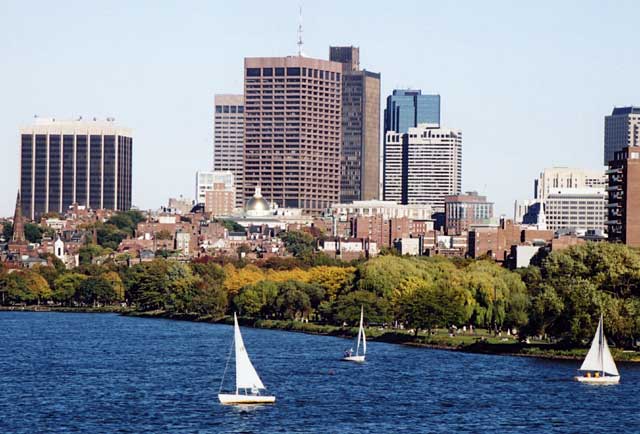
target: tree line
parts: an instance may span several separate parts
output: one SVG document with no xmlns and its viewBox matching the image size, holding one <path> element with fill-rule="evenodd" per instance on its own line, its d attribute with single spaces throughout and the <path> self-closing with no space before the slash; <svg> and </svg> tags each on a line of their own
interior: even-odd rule
<svg viewBox="0 0 640 434">
<path fill-rule="evenodd" d="M 489 260 L 402 257 L 387 255 L 349 264 L 317 263 L 318 257 L 297 237 L 298 249 L 294 258 L 274 258 L 253 264 L 237 260 L 203 257 L 188 263 L 159 259 L 129 267 L 110 262 L 100 265 L 84 265 L 68 271 L 55 259 L 52 266 L 14 271 L 0 270 L 0 300 L 4 305 L 55 303 L 66 306 L 93 306 L 124 303 L 138 310 L 161 310 L 174 313 L 193 313 L 218 318 L 235 311 L 244 316 L 265 319 L 300 319 L 338 325 L 357 323 L 363 305 L 367 323 L 391 326 L 401 325 L 418 333 L 444 327 L 468 325 L 495 330 L 518 329 L 520 336 L 547 336 L 579 344 L 591 338 L 600 314 L 604 313 L 607 334 L 618 346 L 633 347 L 640 333 L 640 254 L 624 245 L 604 243 L 589 243 L 539 257 L 534 265 L 517 271 L 510 271 Z"/>
</svg>

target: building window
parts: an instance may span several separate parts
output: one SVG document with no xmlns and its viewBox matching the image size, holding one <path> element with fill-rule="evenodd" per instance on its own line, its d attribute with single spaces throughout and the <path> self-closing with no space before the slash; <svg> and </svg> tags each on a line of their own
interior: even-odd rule
<svg viewBox="0 0 640 434">
<path fill-rule="evenodd" d="M 258 77 L 261 75 L 261 71 L 260 68 L 247 68 L 247 70 L 246 72 L 248 77 Z"/>
</svg>

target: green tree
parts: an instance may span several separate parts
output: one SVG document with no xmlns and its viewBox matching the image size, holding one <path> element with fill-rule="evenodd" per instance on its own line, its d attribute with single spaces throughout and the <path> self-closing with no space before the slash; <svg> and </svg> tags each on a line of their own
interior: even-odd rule
<svg viewBox="0 0 640 434">
<path fill-rule="evenodd" d="M 83 281 L 87 278 L 85 275 L 71 272 L 60 275 L 57 277 L 54 283 L 54 289 L 52 295 L 53 300 L 62 303 L 67 304 L 76 297 L 76 294 L 81 283 Z"/>
<path fill-rule="evenodd" d="M 401 316 L 406 326 L 413 329 L 417 337 L 419 330 L 426 330 L 430 332 L 438 326 L 443 327 L 465 323 L 469 318 L 469 312 L 467 305 L 469 298 L 468 291 L 447 282 L 442 281 L 430 286 L 421 288 L 404 297 L 401 303 Z"/>
<path fill-rule="evenodd" d="M 233 307 L 238 313 L 244 316 L 268 318 L 268 317 L 277 313 L 277 305 L 276 301 L 278 296 L 279 290 L 277 284 L 271 281 L 264 280 L 254 284 L 248 285 L 242 288 L 233 300 Z"/>
<path fill-rule="evenodd" d="M 1 224 L 3 225 L 3 230 L 1 235 L 7 240 L 11 240 L 13 233 L 13 225 L 10 221 L 5 221 Z"/>
<path fill-rule="evenodd" d="M 276 304 L 280 317 L 287 319 L 296 319 L 308 316 L 312 308 L 311 300 L 305 289 L 306 284 L 296 281 L 287 281 L 279 285 L 279 293 L 276 300 Z"/>
<path fill-rule="evenodd" d="M 365 319 L 366 323 L 375 323 L 382 324 L 390 322 L 393 317 L 390 304 L 386 299 L 377 296 L 373 292 L 361 290 L 355 291 L 340 295 L 332 306 L 331 312 L 327 313 L 325 309 L 324 313 L 334 322 L 341 324 L 346 323 L 353 326 L 359 324 L 361 305 L 364 309 Z"/>
<path fill-rule="evenodd" d="M 77 301 L 83 304 L 96 306 L 98 304 L 108 304 L 113 303 L 116 299 L 116 294 L 109 281 L 101 277 L 88 277 L 80 282 L 76 295 Z"/>
</svg>

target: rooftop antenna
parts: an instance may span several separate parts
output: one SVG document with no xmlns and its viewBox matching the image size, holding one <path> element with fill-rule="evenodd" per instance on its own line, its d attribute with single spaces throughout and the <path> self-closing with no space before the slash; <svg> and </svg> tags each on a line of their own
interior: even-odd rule
<svg viewBox="0 0 640 434">
<path fill-rule="evenodd" d="M 298 46 L 298 56 L 302 56 L 304 55 L 303 50 L 303 41 L 302 37 L 303 33 L 302 16 L 302 7 L 300 3 L 299 8 L 299 19 L 298 32 L 297 30 L 298 36 L 297 44 Z"/>
</svg>

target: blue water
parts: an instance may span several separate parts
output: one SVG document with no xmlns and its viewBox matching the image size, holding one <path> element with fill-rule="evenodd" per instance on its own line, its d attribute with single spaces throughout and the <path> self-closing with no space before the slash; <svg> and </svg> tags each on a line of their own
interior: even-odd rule
<svg viewBox="0 0 640 434">
<path fill-rule="evenodd" d="M 371 342 L 365 365 L 339 362 L 342 351 L 352 343 L 343 339 L 247 328 L 242 331 L 250 356 L 268 389 L 278 397 L 274 406 L 239 408 L 219 405 L 216 397 L 233 335 L 230 326 L 124 317 L 108 314 L 23 313 L 5 312 L 0 314 L 0 433 L 70 432 L 101 433 L 105 432 L 292 433 L 337 433 L 568 432 L 640 432 L 640 406 L 636 397 L 640 380 L 640 366 L 620 365 L 622 383 L 616 386 L 594 387 L 571 381 L 578 363 L 541 361 L 536 359 L 466 354 L 414 348 Z M 224 383 L 232 387 L 233 377 Z"/>
</svg>

